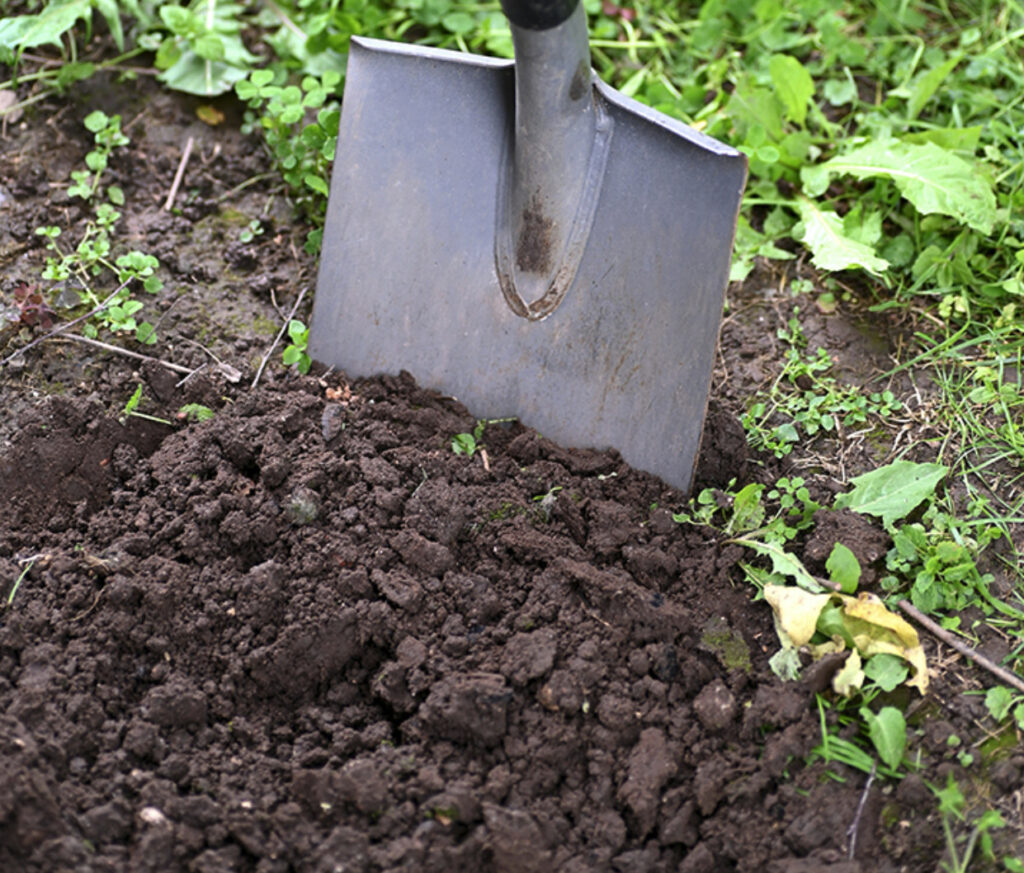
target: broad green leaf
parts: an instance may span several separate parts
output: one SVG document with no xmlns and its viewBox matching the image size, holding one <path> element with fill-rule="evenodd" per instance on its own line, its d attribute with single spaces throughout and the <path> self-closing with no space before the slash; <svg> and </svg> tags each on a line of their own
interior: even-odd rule
<svg viewBox="0 0 1024 873">
<path fill-rule="evenodd" d="M 841 605 L 832 598 L 822 610 L 817 623 L 817 631 L 835 641 L 842 641 L 842 648 L 853 647 L 854 643 L 853 639 L 846 627 L 843 617 Z"/>
<path fill-rule="evenodd" d="M 909 673 L 907 663 L 896 655 L 881 653 L 868 658 L 864 670 L 866 676 L 874 682 L 885 692 L 890 692 L 906 680 Z"/>
<path fill-rule="evenodd" d="M 733 505 L 733 517 L 729 525 L 729 532 L 737 531 L 745 532 L 759 527 L 764 519 L 765 511 L 761 499 L 764 486 L 756 483 L 750 483 L 736 494 Z"/>
<path fill-rule="evenodd" d="M 945 214 L 983 233 L 990 233 L 996 219 L 996 200 L 990 184 L 972 164 L 930 142 L 919 144 L 891 140 L 873 142 L 817 166 L 805 168 L 800 172 L 805 191 L 813 196 L 824 191 L 831 175 L 848 175 L 858 179 L 881 177 L 892 179 L 904 197 L 911 202 L 921 214 Z"/>
<path fill-rule="evenodd" d="M 795 202 L 801 217 L 801 225 L 797 228 L 796 237 L 811 249 L 814 264 L 822 269 L 835 271 L 847 269 L 861 268 L 875 274 L 883 273 L 889 266 L 888 262 L 876 254 L 874 248 L 845 235 L 842 221 L 835 212 L 822 210 L 816 204 L 802 197 Z"/>
<path fill-rule="evenodd" d="M 874 713 L 866 707 L 861 709 L 861 714 L 868 725 L 869 735 L 881 760 L 891 769 L 897 768 L 905 752 L 907 737 L 905 720 L 901 710 L 891 706 L 887 706 Z"/>
<path fill-rule="evenodd" d="M 307 174 L 304 178 L 305 184 L 310 188 L 325 197 L 328 196 L 329 191 L 326 182 L 320 177 L 313 174 Z"/>
<path fill-rule="evenodd" d="M 785 108 L 772 90 L 755 85 L 749 75 L 740 76 L 735 90 L 729 100 L 729 113 L 740 131 L 745 132 L 755 125 L 763 127 L 772 141 L 781 141 L 784 135 L 783 120 Z"/>
<path fill-rule="evenodd" d="M 839 106 L 854 102 L 858 96 L 855 82 L 850 78 L 844 79 L 832 79 L 825 81 L 823 92 L 826 99 L 833 106 Z"/>
<path fill-rule="evenodd" d="M 783 547 L 775 543 L 769 543 L 746 537 L 738 537 L 732 541 L 748 547 L 761 555 L 771 559 L 774 573 L 793 577 L 799 586 L 810 593 L 820 594 L 825 590 L 806 569 L 799 559 L 786 551 Z"/>
<path fill-rule="evenodd" d="M 158 78 L 170 88 L 199 96 L 210 97 L 222 94 L 230 90 L 235 83 L 246 77 L 247 69 L 233 66 L 221 61 L 206 61 L 192 50 L 185 50 L 171 67 L 159 74 Z"/>
<path fill-rule="evenodd" d="M 119 51 L 124 51 L 124 36 L 120 18 L 120 11 L 117 0 L 95 0 L 95 7 L 102 15 L 106 21 L 112 37 L 117 45 Z"/>
<path fill-rule="evenodd" d="M 853 552 L 843 544 L 836 542 L 826 564 L 826 568 L 830 575 L 830 579 L 839 584 L 843 592 L 849 594 L 855 592 L 860 579 L 861 569 L 859 562 Z"/>
<path fill-rule="evenodd" d="M 772 56 L 769 62 L 769 72 L 775 92 L 783 104 L 786 117 L 801 127 L 805 124 L 808 105 L 814 93 L 814 83 L 810 74 L 798 59 L 788 55 L 777 54 Z"/>
<path fill-rule="evenodd" d="M 1013 693 L 1006 686 L 994 686 L 987 691 L 985 697 L 985 705 L 989 713 L 994 720 L 998 722 L 1004 720 L 1015 700 Z"/>
<path fill-rule="evenodd" d="M 955 54 L 939 66 L 927 71 L 917 78 L 909 89 L 909 97 L 907 106 L 908 118 L 915 119 L 945 79 L 961 60 L 961 55 Z"/>
<path fill-rule="evenodd" d="M 948 471 L 948 467 L 933 463 L 917 463 L 901 460 L 851 479 L 854 489 L 838 496 L 835 502 L 835 508 L 848 508 L 860 513 L 881 517 L 884 524 L 888 526 L 905 517 L 925 500 L 931 496 Z"/>
<path fill-rule="evenodd" d="M 172 33 L 183 36 L 198 32 L 202 29 L 199 20 L 196 15 L 187 9 L 176 5 L 162 5 L 159 10 L 159 14 L 163 22 Z"/>
<path fill-rule="evenodd" d="M 78 20 L 90 20 L 92 9 L 91 0 L 57 0 L 45 4 L 38 15 L 15 16 L 0 20 L 0 47 L 19 51 L 47 44 L 60 45 L 60 37 L 74 26 Z"/>
<path fill-rule="evenodd" d="M 946 150 L 974 152 L 978 146 L 983 127 L 979 124 L 971 127 L 963 128 L 951 127 L 937 128 L 908 134 L 902 137 L 902 141 L 909 143 L 932 143 Z"/>
<path fill-rule="evenodd" d="M 223 39 L 218 35 L 214 33 L 207 33 L 194 40 L 193 47 L 196 53 L 205 60 L 210 61 L 223 61 L 225 57 L 225 47 Z"/>
<path fill-rule="evenodd" d="M 869 207 L 866 212 L 863 202 L 859 202 L 843 218 L 843 231 L 846 236 L 856 241 L 872 247 L 878 243 L 882 236 L 882 217 L 881 213 Z"/>
</svg>

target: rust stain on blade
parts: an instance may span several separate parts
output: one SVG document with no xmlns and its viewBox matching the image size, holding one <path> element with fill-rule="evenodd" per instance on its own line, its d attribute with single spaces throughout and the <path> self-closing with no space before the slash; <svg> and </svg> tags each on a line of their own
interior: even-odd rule
<svg viewBox="0 0 1024 873">
<path fill-rule="evenodd" d="M 523 210 L 521 229 L 516 250 L 516 265 L 519 270 L 525 272 L 543 274 L 550 272 L 552 267 L 552 254 L 554 221 L 543 214 L 543 208 L 540 197 L 534 193 L 529 205 Z"/>
</svg>

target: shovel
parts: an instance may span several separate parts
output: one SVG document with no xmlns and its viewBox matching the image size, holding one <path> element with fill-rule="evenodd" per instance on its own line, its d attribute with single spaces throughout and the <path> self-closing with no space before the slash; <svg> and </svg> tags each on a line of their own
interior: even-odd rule
<svg viewBox="0 0 1024 873">
<path fill-rule="evenodd" d="M 370 39 L 352 38 L 309 342 L 310 356 L 355 378 L 407 369 L 421 385 L 455 396 L 480 418 L 514 417 L 565 446 L 618 449 L 627 462 L 684 491 L 689 490 L 699 447 L 746 164 L 738 152 L 621 94 L 601 82 L 591 71 L 586 16 L 578 0 L 501 0 L 512 31 L 516 62 Z"/>
</svg>

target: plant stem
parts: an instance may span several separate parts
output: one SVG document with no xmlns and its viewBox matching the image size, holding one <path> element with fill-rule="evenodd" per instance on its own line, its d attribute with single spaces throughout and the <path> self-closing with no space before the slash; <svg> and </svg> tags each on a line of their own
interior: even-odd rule
<svg viewBox="0 0 1024 873">
<path fill-rule="evenodd" d="M 7 598 L 6 605 L 10 606 L 23 580 L 30 571 L 34 565 L 36 559 L 32 559 L 27 564 L 17 578 Z"/>
</svg>

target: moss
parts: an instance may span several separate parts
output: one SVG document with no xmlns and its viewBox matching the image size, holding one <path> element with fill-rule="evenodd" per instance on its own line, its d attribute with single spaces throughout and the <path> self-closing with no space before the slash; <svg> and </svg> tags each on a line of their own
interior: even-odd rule
<svg viewBox="0 0 1024 873">
<path fill-rule="evenodd" d="M 752 670 L 752 665 L 749 647 L 741 634 L 731 628 L 724 618 L 711 618 L 705 626 L 701 639 L 701 647 L 715 655 L 726 669 L 738 669 L 749 674 Z"/>
<path fill-rule="evenodd" d="M 487 515 L 487 521 L 500 521 L 520 515 L 526 515 L 528 511 L 525 507 L 519 505 L 511 502 L 503 502 L 500 506 L 490 511 Z"/>
</svg>

